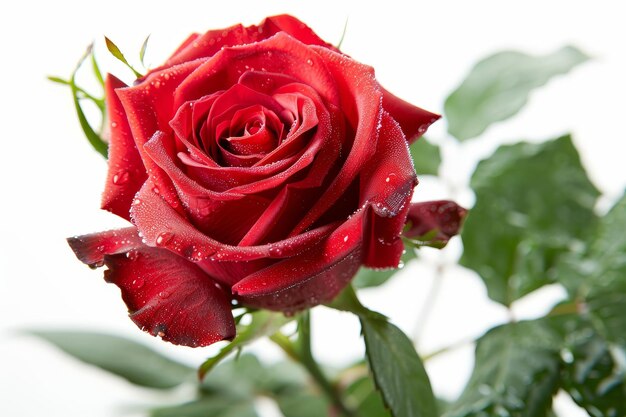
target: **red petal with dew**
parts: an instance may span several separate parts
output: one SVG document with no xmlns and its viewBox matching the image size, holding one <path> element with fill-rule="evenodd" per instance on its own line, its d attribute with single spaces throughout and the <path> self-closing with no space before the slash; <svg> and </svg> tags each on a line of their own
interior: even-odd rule
<svg viewBox="0 0 626 417">
<path fill-rule="evenodd" d="M 124 255 L 106 255 L 104 261 L 108 269 L 105 273 L 105 280 L 116 285 L 121 289 L 123 299 L 129 309 L 130 317 L 141 329 L 172 343 L 191 347 L 206 346 L 221 340 L 232 340 L 236 334 L 228 293 L 223 290 L 196 265 L 166 250 L 145 247 L 128 257 Z"/>
<path fill-rule="evenodd" d="M 441 200 L 439 201 L 433 201 L 417 203 L 412 203 L 408 213 L 407 221 L 410 225 L 410 229 L 403 234 L 408 237 L 418 237 L 423 236 L 433 231 L 437 231 L 436 235 L 428 239 L 445 243 L 452 237 L 459 233 L 462 223 L 468 211 L 453 201 Z"/>
<path fill-rule="evenodd" d="M 101 207 L 129 221 L 129 211 L 132 200 L 147 177 L 146 171 L 133 137 L 124 109 L 115 91 L 118 88 L 128 87 L 124 83 L 110 74 L 106 77 L 105 88 L 108 118 L 110 125 L 110 140 L 108 154 L 109 169 L 102 197 Z"/>
<path fill-rule="evenodd" d="M 403 250 L 403 246 L 400 235 L 404 227 L 411 198 L 417 180 L 407 143 L 403 133 L 398 124 L 389 114 L 383 113 L 376 153 L 363 172 L 361 178 L 360 204 L 371 203 L 373 213 L 371 221 L 371 236 L 366 242 L 365 265 L 374 268 L 397 267 Z"/>
<path fill-rule="evenodd" d="M 69 245 L 79 260 L 92 267 L 102 266 L 105 255 L 124 253 L 144 246 L 135 226 L 127 228 L 113 230 L 73 237 L 67 239 Z"/>
<path fill-rule="evenodd" d="M 438 120 L 442 116 L 430 112 L 413 105 L 397 97 L 383 88 L 383 107 L 400 125 L 409 143 L 413 142 L 423 135 L 431 124 Z"/>
<path fill-rule="evenodd" d="M 325 240 L 299 255 L 277 263 L 248 276 L 235 285 L 232 289 L 234 294 L 246 305 L 280 311 L 296 311 L 332 300 L 350 281 L 362 263 L 362 239 L 369 208 L 358 212 L 348 220 L 335 229 Z"/>
</svg>

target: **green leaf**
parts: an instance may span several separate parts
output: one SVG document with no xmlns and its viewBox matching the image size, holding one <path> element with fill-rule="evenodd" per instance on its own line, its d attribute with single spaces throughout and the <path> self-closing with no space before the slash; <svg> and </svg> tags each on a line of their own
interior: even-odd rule
<svg viewBox="0 0 626 417">
<path fill-rule="evenodd" d="M 565 366 L 563 375 L 564 387 L 576 403 L 583 408 L 593 417 L 626 416 L 626 370 L 615 358 L 611 348 L 607 343 L 596 335 L 575 346 L 571 350 L 571 360 Z"/>
<path fill-rule="evenodd" d="M 256 412 L 252 403 L 234 403 L 226 399 L 212 397 L 210 398 L 204 398 L 183 404 L 179 405 L 153 409 L 150 414 L 151 417 L 244 417 L 259 417 Z"/>
<path fill-rule="evenodd" d="M 140 54 L 139 55 L 141 64 L 145 67 L 145 65 L 144 60 L 146 51 L 150 37 L 150 35 L 148 35 L 144 41 L 140 50 Z"/>
<path fill-rule="evenodd" d="M 92 95 L 80 87 L 76 86 L 77 91 L 81 96 L 77 97 L 80 99 L 86 98 L 93 102 L 99 109 L 103 114 L 105 110 L 105 103 L 103 98 L 98 98 Z M 71 86 L 71 81 L 63 79 L 59 77 L 53 76 L 48 76 L 47 79 L 52 82 L 67 86 Z"/>
<path fill-rule="evenodd" d="M 514 51 L 499 52 L 478 62 L 458 88 L 446 99 L 444 109 L 448 124 L 448 132 L 460 140 L 470 139 L 484 132 L 492 123 L 504 120 L 514 115 L 525 105 L 532 90 L 544 85 L 555 76 L 567 73 L 573 68 L 589 59 L 583 52 L 571 46 L 566 46 L 550 54 L 543 56 L 533 56 Z"/>
<path fill-rule="evenodd" d="M 502 146 L 489 158 L 480 162 L 471 180 L 471 186 L 475 191 L 476 203 L 466 220 L 461 234 L 464 246 L 461 264 L 476 271 L 484 281 L 491 299 L 506 305 L 540 287 L 555 281 L 554 268 L 562 254 L 571 250 L 572 245 L 584 238 L 593 230 L 596 219 L 593 209 L 599 192 L 589 180 L 569 135 L 540 144 L 521 143 Z"/>
<path fill-rule="evenodd" d="M 387 410 L 380 394 L 376 389 L 371 378 L 367 376 L 359 378 L 347 387 L 345 393 L 350 404 L 356 404 L 356 414 L 360 417 L 391 417 L 389 410 Z"/>
<path fill-rule="evenodd" d="M 376 386 L 382 395 L 384 402 L 391 412 L 393 417 L 437 417 L 437 407 L 428 376 L 418 355 L 409 338 L 399 329 L 387 321 L 386 317 L 363 306 L 359 301 L 352 286 L 347 286 L 328 306 L 337 310 L 351 312 L 357 315 L 360 320 L 365 343 L 367 359 L 375 381 Z"/>
<path fill-rule="evenodd" d="M 208 359 L 200 366 L 198 373 L 201 379 L 218 363 L 234 351 L 264 336 L 270 335 L 274 333 L 287 323 L 294 319 L 288 318 L 283 313 L 275 313 L 267 311 L 258 311 L 250 314 L 252 318 L 250 324 L 237 326 L 237 335 L 235 339 L 219 351 L 215 356 Z"/>
<path fill-rule="evenodd" d="M 356 315 L 360 318 L 367 317 L 374 319 L 379 319 L 386 320 L 386 317 L 381 314 L 368 309 L 361 304 L 352 286 L 348 285 L 332 302 L 325 304 L 329 307 L 341 311 L 350 312 Z"/>
<path fill-rule="evenodd" d="M 369 316 L 360 317 L 369 365 L 373 375 L 376 385 L 382 394 L 384 401 L 394 417 L 434 417 L 438 416 L 436 403 L 428 377 L 421 361 L 408 337 L 397 327 L 383 319 Z"/>
<path fill-rule="evenodd" d="M 384 284 L 401 269 L 394 269 L 376 270 L 364 267 L 361 267 L 359 271 L 352 281 L 353 286 L 358 289 L 378 286 Z M 401 260 L 401 264 L 405 265 L 417 256 L 412 248 L 408 248 L 402 256 Z"/>
<path fill-rule="evenodd" d="M 142 74 L 135 70 L 133 66 L 129 64 L 129 63 L 117 45 L 107 37 L 105 35 L 105 40 L 106 46 L 110 53 L 121 62 L 131 70 L 137 78 L 142 77 Z"/>
<path fill-rule="evenodd" d="M 421 138 L 410 145 L 410 153 L 414 163 L 415 170 L 418 175 L 437 175 L 439 167 L 441 163 L 441 156 L 439 147 L 431 143 L 425 138 Z"/>
<path fill-rule="evenodd" d="M 524 417 L 547 417 L 551 409 L 552 398 L 558 388 L 560 369 L 559 347 L 561 339 L 540 321 L 532 321 L 507 324 L 493 329 L 480 338 L 477 343 L 475 364 L 473 372 L 465 389 L 458 400 L 444 413 L 444 417 L 497 416 Z"/>
<path fill-rule="evenodd" d="M 258 387 L 261 391 L 273 393 L 279 395 L 286 393 L 290 393 L 296 390 L 300 390 L 310 382 L 310 377 L 304 370 L 302 366 L 291 361 L 284 361 L 275 363 L 265 368 L 264 375 Z"/>
<path fill-rule="evenodd" d="M 349 20 L 347 16 L 346 19 L 344 23 L 343 31 L 342 32 L 341 37 L 336 47 L 337 49 L 341 49 L 341 47 L 344 41 L 346 33 L 347 33 L 348 22 Z"/>
<path fill-rule="evenodd" d="M 74 105 L 80 125 L 85 135 L 93 148 L 104 157 L 107 158 L 108 149 L 108 145 L 93 128 L 92 128 L 87 119 L 82 108 L 79 95 L 82 90 L 76 85 L 75 81 L 76 73 L 84 61 L 92 52 L 92 47 L 90 46 L 83 57 L 79 61 L 69 81 L 69 85 L 72 93 Z"/>
<path fill-rule="evenodd" d="M 256 356 L 248 354 L 245 354 L 230 360 L 221 363 L 213 369 L 211 373 L 207 374 L 201 383 L 201 387 L 202 392 L 208 395 L 216 395 L 220 397 L 227 397 L 239 400 L 246 400 L 254 397 L 265 378 L 265 369 Z"/>
<path fill-rule="evenodd" d="M 598 226 L 589 240 L 585 253 L 572 255 L 559 265 L 559 278 L 569 290 L 572 296 L 584 301 L 587 313 L 591 319 L 595 328 L 607 341 L 626 347 L 626 232 L 626 194 L 615 205 L 610 212 L 600 219 Z"/>
<path fill-rule="evenodd" d="M 145 387 L 163 389 L 174 387 L 193 378 L 193 369 L 167 358 L 147 347 L 130 340 L 116 336 L 101 333 L 70 331 L 30 331 L 29 333 L 39 337 L 54 345 L 70 355 L 86 363 L 94 365 L 128 380 L 131 383 Z"/>
<path fill-rule="evenodd" d="M 303 390 L 301 391 L 285 393 L 276 397 L 277 404 L 285 417 L 318 417 L 328 415 L 330 404 L 320 393 L 316 394 Z"/>
<path fill-rule="evenodd" d="M 92 70 L 97 80 L 102 88 L 104 88 L 104 86 L 105 82 L 98 64 L 95 58 L 95 56 L 93 52 L 92 51 L 91 58 Z"/>
</svg>

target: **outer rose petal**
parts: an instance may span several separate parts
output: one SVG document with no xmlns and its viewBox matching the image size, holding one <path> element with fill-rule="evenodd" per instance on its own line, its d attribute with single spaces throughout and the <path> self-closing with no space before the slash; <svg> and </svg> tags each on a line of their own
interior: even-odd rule
<svg viewBox="0 0 626 417">
<path fill-rule="evenodd" d="M 167 61 L 166 66 L 170 66 L 195 59 L 210 57 L 217 53 L 222 47 L 239 45 L 256 42 L 266 39 L 280 32 L 285 32 L 304 43 L 324 46 L 335 49 L 332 45 L 325 42 L 314 33 L 311 29 L 298 19 L 289 15 L 279 15 L 266 18 L 258 26 L 252 25 L 246 28 L 239 24 L 220 30 L 211 30 L 202 35 L 194 34 L 187 39 Z"/>
<path fill-rule="evenodd" d="M 329 72 L 325 65 L 327 60 L 320 56 L 319 49 L 328 50 L 320 47 L 306 45 L 281 31 L 272 37 L 257 43 L 228 47 L 221 50 L 201 65 L 180 84 L 176 90 L 173 104 L 177 108 L 187 102 L 215 92 L 238 83 L 243 73 L 249 70 L 260 70 L 264 69 L 269 73 L 279 73 L 292 77 L 316 90 L 326 101 L 335 105 L 339 104 L 338 87 L 335 81 L 336 74 Z"/>
<path fill-rule="evenodd" d="M 451 237 L 457 234 L 468 211 L 451 201 L 440 200 L 442 201 L 434 201 L 418 203 L 412 203 L 408 213 L 407 222 L 410 223 L 410 229 L 403 234 L 408 237 L 417 237 L 422 236 L 434 230 L 437 230 L 437 234 L 432 240 L 440 241 L 444 243 L 448 241 Z"/>
<path fill-rule="evenodd" d="M 101 207 L 129 221 L 129 210 L 133 198 L 147 177 L 146 171 L 131 132 L 124 109 L 114 89 L 128 87 L 122 81 L 109 74 L 106 79 L 105 89 L 108 117 L 110 125 L 110 141 L 108 155 L 108 162 L 109 166 L 107 178 L 102 198 Z"/>
<path fill-rule="evenodd" d="M 268 267 L 248 276 L 232 287 L 233 292 L 245 305 L 281 311 L 296 311 L 332 300 L 350 281 L 356 273 L 362 263 L 362 239 L 369 207 L 361 210 L 340 226 L 324 241 L 298 256 L 292 257 Z"/>
<path fill-rule="evenodd" d="M 267 37 L 282 31 L 287 33 L 302 42 L 309 45 L 315 45 L 324 46 L 334 50 L 338 51 L 334 46 L 322 40 L 312 29 L 295 17 L 288 15 L 279 15 L 266 18 L 260 26 L 262 29 L 262 33 Z"/>
<path fill-rule="evenodd" d="M 92 267 L 101 266 L 105 255 L 124 253 L 144 246 L 135 227 L 129 227 L 123 229 L 113 230 L 68 238 L 67 241 L 79 260 Z"/>
<path fill-rule="evenodd" d="M 417 179 L 404 135 L 397 122 L 384 112 L 382 119 L 379 135 L 378 145 L 374 156 L 366 166 L 361 176 L 360 204 L 371 203 L 373 208 L 371 227 L 371 235 L 367 241 L 367 248 L 364 261 L 368 267 L 377 268 L 397 267 L 404 248 L 402 241 L 399 237 L 405 224 L 408 208 Z"/>
<path fill-rule="evenodd" d="M 383 107 L 400 125 L 410 144 L 423 135 L 431 124 L 438 120 L 442 116 L 427 111 L 413 105 L 397 97 L 383 88 Z"/>
<path fill-rule="evenodd" d="M 346 190 L 375 153 L 378 137 L 377 127 L 381 120 L 382 114 L 381 102 L 382 96 L 379 85 L 375 79 L 373 69 L 357 62 L 350 58 L 322 47 L 311 46 L 324 60 L 326 66 L 335 79 L 339 89 L 342 93 L 339 105 L 355 132 L 352 146 L 340 171 L 320 199 L 305 216 L 291 233 L 291 236 L 297 235 L 312 225 L 344 194 Z"/>
<path fill-rule="evenodd" d="M 115 90 L 124 108 L 133 137 L 147 171 L 162 195 L 174 207 L 179 206 L 178 198 L 169 179 L 144 151 L 144 144 L 159 130 L 167 132 L 172 131 L 168 123 L 174 115 L 172 100 L 173 95 L 181 81 L 201 64 L 197 62 L 190 62 L 159 72 L 153 72 L 135 86 Z"/>
<path fill-rule="evenodd" d="M 337 224 L 330 224 L 313 229 L 297 236 L 268 244 L 253 246 L 233 246 L 219 242 L 200 232 L 185 218 L 180 215 L 159 196 L 153 192 L 151 184 L 147 182 L 138 194 L 137 199 L 138 203 L 133 206 L 133 220 L 144 237 L 147 245 L 166 248 L 188 259 L 196 262 L 205 259 L 209 259 L 213 256 L 220 261 L 249 261 L 265 258 L 282 258 L 295 256 L 309 248 L 315 246 L 337 227 Z"/>
<path fill-rule="evenodd" d="M 131 319 L 143 330 L 172 343 L 194 347 L 208 345 L 224 339 L 231 340 L 235 337 L 235 328 L 228 295 L 200 269 L 192 263 L 165 250 L 144 247 L 130 257 L 123 255 L 106 255 L 104 262 L 109 269 L 105 272 L 105 280 L 118 286 L 122 292 L 122 297 L 129 309 Z"/>
</svg>

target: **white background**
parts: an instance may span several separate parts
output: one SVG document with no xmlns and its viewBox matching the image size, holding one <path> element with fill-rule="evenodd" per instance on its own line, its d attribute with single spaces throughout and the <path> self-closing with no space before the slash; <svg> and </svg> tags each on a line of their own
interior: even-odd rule
<svg viewBox="0 0 626 417">
<path fill-rule="evenodd" d="M 445 146 L 451 160 L 443 172 L 453 183 L 462 185 L 478 158 L 486 156 L 498 140 L 543 139 L 571 131 L 594 183 L 607 195 L 598 208 L 605 209 L 619 196 L 626 185 L 624 131 L 626 84 L 626 63 L 623 44 L 626 33 L 620 1 L 540 1 L 510 2 L 499 0 L 381 1 L 298 1 L 176 2 L 144 1 L 58 2 L 9 2 L 0 15 L 0 138 L 0 416 L 83 416 L 142 415 L 132 411 L 152 401 L 176 401 L 192 395 L 183 389 L 167 396 L 132 387 L 124 381 L 78 363 L 40 341 L 18 333 L 23 329 L 62 328 L 107 331 L 131 337 L 196 366 L 212 351 L 171 346 L 140 332 L 128 319 L 117 289 L 101 280 L 101 271 L 91 271 L 76 260 L 63 238 L 124 225 L 116 216 L 97 210 L 107 164 L 85 141 L 74 115 L 69 90 L 46 81 L 45 75 L 67 76 L 91 40 L 100 41 L 105 33 L 132 57 L 148 34 L 153 34 L 147 61 L 157 66 L 190 32 L 224 27 L 239 22 L 258 23 L 264 16 L 286 12 L 299 16 L 332 44 L 339 40 L 346 18 L 350 19 L 342 49 L 356 59 L 375 66 L 380 82 L 401 97 L 430 110 L 441 112 L 444 99 L 478 59 L 497 50 L 514 48 L 533 53 L 548 53 L 565 44 L 577 45 L 595 59 L 533 94 L 528 106 L 516 119 L 496 125 L 486 133 L 486 145 Z M 428 321 L 418 321 L 427 293 L 432 286 L 434 265 L 458 255 L 460 243 L 454 241 L 443 255 L 427 253 L 428 262 L 406 269 L 389 286 L 362 294 L 365 304 L 388 315 L 409 334 L 420 333 L 419 350 L 425 354 L 445 345 L 480 335 L 488 326 L 506 321 L 506 311 L 486 300 L 484 288 L 476 275 L 452 267 L 439 280 L 440 292 Z M 319 308 L 314 314 L 315 350 L 320 359 L 339 366 L 363 354 L 357 323 L 348 315 Z M 472 346 L 468 345 L 427 363 L 436 392 L 446 397 L 457 395 L 471 370 Z M 524 299 L 514 308 L 517 317 L 533 317 L 542 313 L 564 293 L 553 287 Z M 416 199 L 450 196 L 426 179 L 416 191 Z M 562 416 L 582 416 L 561 396 L 556 404 Z M 431 137 L 445 142 L 445 120 L 432 129 Z M 270 360 L 280 357 L 267 343 L 256 347 Z M 462 193 L 454 196 L 466 205 L 472 202 L 470 194 Z"/>
</svg>

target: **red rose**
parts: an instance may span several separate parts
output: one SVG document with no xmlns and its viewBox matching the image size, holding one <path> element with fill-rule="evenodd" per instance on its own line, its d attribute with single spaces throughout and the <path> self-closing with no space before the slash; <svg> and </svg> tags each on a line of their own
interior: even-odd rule
<svg viewBox="0 0 626 417">
<path fill-rule="evenodd" d="M 253 27 L 236 26 L 190 37 L 163 66 L 150 72 L 130 87 L 109 74 L 106 83 L 106 99 L 111 129 L 108 176 L 101 207 L 131 221 L 133 227 L 68 239 L 79 259 L 93 266 L 107 265 L 104 279 L 119 286 L 133 321 L 140 327 L 173 343 L 197 346 L 235 337 L 230 303 L 290 312 L 328 301 L 347 285 L 361 265 L 377 268 L 397 267 L 404 246 L 399 237 L 405 224 L 416 179 L 406 140 L 415 140 L 439 117 L 396 98 L 378 85 L 372 68 L 357 62 L 321 40 L 313 31 L 291 16 L 275 16 Z"/>
</svg>

